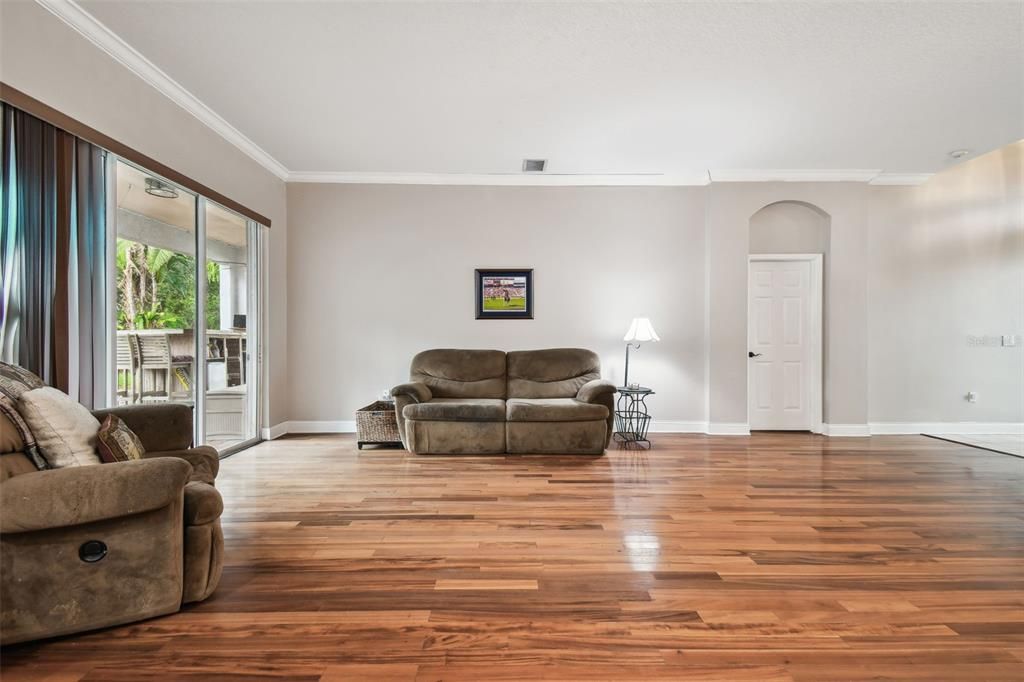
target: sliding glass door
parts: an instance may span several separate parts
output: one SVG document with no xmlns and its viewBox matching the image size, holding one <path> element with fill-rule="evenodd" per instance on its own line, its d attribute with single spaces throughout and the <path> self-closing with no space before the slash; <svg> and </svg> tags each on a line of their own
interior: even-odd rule
<svg viewBox="0 0 1024 682">
<path fill-rule="evenodd" d="M 210 444 L 223 453 L 254 441 L 257 435 L 259 367 L 256 361 L 259 340 L 258 255 L 260 226 L 217 204 L 119 159 L 114 165 L 116 180 L 116 281 L 115 374 L 112 391 L 117 405 L 176 402 L 194 406 L 195 442 Z"/>
<path fill-rule="evenodd" d="M 196 294 L 196 209 L 198 198 L 185 190 L 151 176 L 131 165 L 118 161 L 115 166 L 117 179 L 116 234 L 116 398 L 119 405 L 154 402 L 179 402 L 194 404 Z"/>
<path fill-rule="evenodd" d="M 206 374 L 204 423 L 207 443 L 221 449 L 227 449 L 256 437 L 255 423 L 250 417 L 250 407 L 256 399 L 250 337 L 250 297 L 249 293 L 250 225 L 244 218 L 211 202 L 205 202 L 206 311 L 205 318 Z"/>
</svg>

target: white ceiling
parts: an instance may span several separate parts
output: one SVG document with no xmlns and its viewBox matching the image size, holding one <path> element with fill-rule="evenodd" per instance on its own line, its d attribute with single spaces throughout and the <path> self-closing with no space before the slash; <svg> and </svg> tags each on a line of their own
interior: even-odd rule
<svg viewBox="0 0 1024 682">
<path fill-rule="evenodd" d="M 932 173 L 952 163 L 946 153 L 963 147 L 983 153 L 1024 137 L 1024 2 L 788 3 L 490 3 L 216 2 L 85 0 L 78 4 L 291 172 L 480 174 L 518 173 L 523 157 L 548 158 L 550 173 L 701 175 L 709 169 L 877 169 L 892 173 Z"/>
</svg>

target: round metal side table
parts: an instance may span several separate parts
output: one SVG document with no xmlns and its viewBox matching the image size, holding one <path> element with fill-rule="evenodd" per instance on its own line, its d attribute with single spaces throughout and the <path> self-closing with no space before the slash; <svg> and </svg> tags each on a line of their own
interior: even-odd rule
<svg viewBox="0 0 1024 682">
<path fill-rule="evenodd" d="M 628 388 L 619 386 L 617 390 L 619 394 L 616 402 L 615 417 L 615 430 L 613 434 L 613 439 L 624 447 L 634 446 L 649 449 L 651 444 L 647 437 L 649 427 L 651 419 L 645 401 L 648 396 L 655 394 L 653 390 L 647 387 Z"/>
</svg>

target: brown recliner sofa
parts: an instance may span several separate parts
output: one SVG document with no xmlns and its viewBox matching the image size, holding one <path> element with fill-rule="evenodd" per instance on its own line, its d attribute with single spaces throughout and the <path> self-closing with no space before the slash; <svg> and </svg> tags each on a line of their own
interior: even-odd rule
<svg viewBox="0 0 1024 682">
<path fill-rule="evenodd" d="M 38 471 L 17 445 L 21 438 L 1 413 L 4 451 L 0 456 L 0 642 L 7 644 L 79 632 L 145 619 L 178 611 L 184 603 L 205 600 L 221 579 L 223 543 L 220 519 L 224 504 L 214 484 L 220 463 L 215 449 L 207 446 L 192 447 L 192 409 L 184 404 L 162 404 L 123 407 L 93 412 L 100 421 L 109 413 L 117 414 L 141 440 L 147 452 L 143 460 Z"/>
<path fill-rule="evenodd" d="M 564 348 L 527 351 L 436 349 L 418 353 L 411 362 L 410 382 L 392 388 L 399 431 L 404 447 L 416 454 L 494 454 L 498 453 L 575 454 L 602 454 L 612 437 L 615 385 L 600 378 L 600 360 L 596 353 L 585 349 Z"/>
</svg>

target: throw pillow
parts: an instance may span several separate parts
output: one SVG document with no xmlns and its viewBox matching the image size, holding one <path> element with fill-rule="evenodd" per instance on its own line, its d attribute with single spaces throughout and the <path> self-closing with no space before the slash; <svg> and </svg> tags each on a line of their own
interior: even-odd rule
<svg viewBox="0 0 1024 682">
<path fill-rule="evenodd" d="M 43 470 L 48 468 L 47 462 L 40 452 L 31 430 L 17 409 L 14 403 L 9 399 L 7 395 L 0 392 L 0 413 L 17 432 L 17 437 L 10 440 L 12 446 L 20 439 L 20 449 L 37 468 Z"/>
<path fill-rule="evenodd" d="M 99 457 L 105 463 L 109 463 L 141 459 L 146 454 L 142 443 L 135 433 L 119 417 L 110 413 L 104 420 L 97 434 Z"/>
<path fill-rule="evenodd" d="M 0 392 L 13 402 L 17 401 L 25 391 L 43 387 L 45 385 L 37 375 L 19 366 L 4 362 L 0 362 Z"/>
<path fill-rule="evenodd" d="M 17 404 L 18 410 L 34 435 L 40 451 L 50 468 L 58 468 L 101 463 L 96 452 L 97 434 L 100 426 L 99 421 L 83 406 L 62 392 L 52 387 L 42 387 L 23 392 Z"/>
</svg>

